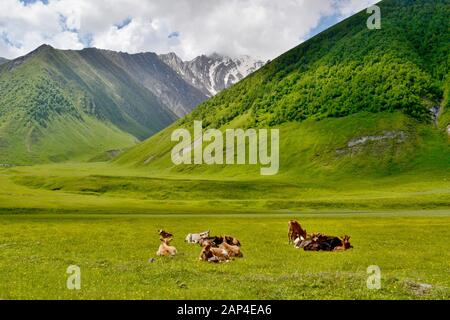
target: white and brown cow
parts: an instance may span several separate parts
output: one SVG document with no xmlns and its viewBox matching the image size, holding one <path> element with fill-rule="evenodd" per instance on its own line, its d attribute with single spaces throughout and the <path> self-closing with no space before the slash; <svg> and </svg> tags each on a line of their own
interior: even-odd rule
<svg viewBox="0 0 450 320">
<path fill-rule="evenodd" d="M 229 261 L 230 257 L 228 251 L 224 249 L 220 248 L 213 247 L 210 242 L 206 241 L 205 241 L 200 254 L 199 259 L 200 260 L 210 262 L 225 262 Z"/>
<path fill-rule="evenodd" d="M 209 237 L 209 231 L 210 230 L 199 233 L 190 233 L 186 236 L 185 241 L 186 242 L 193 244 L 199 243 L 200 240 L 205 239 Z"/>
</svg>

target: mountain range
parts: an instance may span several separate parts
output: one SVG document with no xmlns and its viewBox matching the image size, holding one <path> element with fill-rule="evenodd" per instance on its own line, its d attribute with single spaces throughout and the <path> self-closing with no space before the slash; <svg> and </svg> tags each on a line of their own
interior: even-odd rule
<svg viewBox="0 0 450 320">
<path fill-rule="evenodd" d="M 195 86 L 161 57 L 153 53 L 132 54 L 89 48 L 78 51 L 72 50 L 58 50 L 48 45 L 42 45 L 31 53 L 10 61 L 5 59 L 0 67 L 0 163 L 24 164 L 54 161 L 83 160 L 115 154 L 120 150 L 131 146 L 167 126 L 177 119 L 189 113 L 199 104 L 207 99 L 210 94 L 201 89 L 210 86 L 210 82 L 200 83 L 202 76 L 193 69 L 190 73 L 197 81 Z M 204 71 L 220 58 L 218 54 L 210 57 L 201 56 L 204 67 L 198 60 L 195 66 Z M 230 80 L 221 89 L 235 83 Z M 223 72 L 220 76 L 232 78 Z M 220 82 L 219 76 L 215 75 L 216 82 Z"/>
<path fill-rule="evenodd" d="M 9 61 L 10 60 L 0 57 L 0 65 Z"/>
<path fill-rule="evenodd" d="M 361 175 L 367 177 L 371 175 L 382 176 L 396 174 L 400 172 L 430 177 L 434 174 L 439 177 L 447 176 L 450 159 L 450 112 L 449 108 L 450 84 L 449 66 L 450 58 L 450 31 L 447 24 L 450 19 L 450 7 L 447 0 L 386 0 L 379 3 L 383 15 L 381 29 L 369 30 L 366 23 L 369 16 L 365 10 L 334 26 L 287 52 L 233 86 L 203 103 L 187 116 L 115 159 L 116 164 L 142 167 L 162 174 L 184 173 L 195 176 L 215 175 L 231 177 L 240 176 L 259 177 L 259 167 L 244 165 L 235 166 L 215 165 L 174 165 L 171 161 L 171 151 L 176 143 L 171 141 L 171 133 L 178 128 L 193 130 L 193 120 L 202 121 L 204 128 L 276 128 L 280 130 L 280 172 L 278 176 L 297 181 L 308 176 L 312 181 L 324 176 L 331 179 Z M 190 149 L 201 147 L 194 143 Z"/>
<path fill-rule="evenodd" d="M 236 83 L 263 66 L 265 64 L 260 60 L 254 59 L 247 55 L 233 58 L 215 53 L 211 55 L 202 55 L 190 61 L 184 61 L 174 53 L 167 54 L 158 56 L 189 83 L 197 88 L 209 97 L 213 96 Z"/>
</svg>

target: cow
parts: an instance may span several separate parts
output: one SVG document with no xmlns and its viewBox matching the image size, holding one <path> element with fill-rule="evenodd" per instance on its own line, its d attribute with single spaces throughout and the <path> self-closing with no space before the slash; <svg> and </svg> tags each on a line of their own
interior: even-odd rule
<svg viewBox="0 0 450 320">
<path fill-rule="evenodd" d="M 224 249 L 212 247 L 212 245 L 206 241 L 205 240 L 205 244 L 203 247 L 199 257 L 199 260 L 203 261 L 212 262 L 221 262 L 228 261 L 229 259 L 228 251 Z"/>
<path fill-rule="evenodd" d="M 177 253 L 177 249 L 173 246 L 170 246 L 169 244 L 170 240 L 166 239 L 160 239 L 161 243 L 157 252 L 156 253 L 157 256 L 166 256 L 170 255 L 173 256 Z"/>
<path fill-rule="evenodd" d="M 202 239 L 204 239 L 209 237 L 209 231 L 205 231 L 203 232 L 194 234 L 190 233 L 186 236 L 185 241 L 186 242 L 193 244 L 199 243 L 198 242 Z"/>
<path fill-rule="evenodd" d="M 224 238 L 219 236 L 212 236 L 214 237 L 209 237 L 203 238 L 198 241 L 199 245 L 203 247 L 207 244 L 209 244 L 213 247 L 217 247 L 223 242 Z"/>
<path fill-rule="evenodd" d="M 223 237 L 226 243 L 230 245 L 239 246 L 240 248 L 241 244 L 240 242 L 237 238 L 230 236 L 227 235 Z"/>
<path fill-rule="evenodd" d="M 349 243 L 350 236 L 346 235 L 345 234 L 341 240 L 341 245 L 333 248 L 334 251 L 343 251 L 354 247 Z"/>
<path fill-rule="evenodd" d="M 198 242 L 198 244 L 202 247 L 206 246 L 208 244 L 214 246 L 212 240 L 209 238 L 202 238 L 204 239 L 200 239 Z"/>
<path fill-rule="evenodd" d="M 226 250 L 228 253 L 229 257 L 243 257 L 243 255 L 241 251 L 239 246 L 235 245 L 230 245 L 225 241 L 220 244 L 219 248 Z"/>
<path fill-rule="evenodd" d="M 160 230 L 159 231 L 160 239 L 172 239 L 173 237 L 173 235 L 172 234 L 167 232 L 162 229 Z"/>
<path fill-rule="evenodd" d="M 296 238 L 301 237 L 304 239 L 308 238 L 307 237 L 307 233 L 306 230 L 303 230 L 300 224 L 295 220 L 290 220 L 288 223 L 288 241 L 290 245 Z"/>
</svg>

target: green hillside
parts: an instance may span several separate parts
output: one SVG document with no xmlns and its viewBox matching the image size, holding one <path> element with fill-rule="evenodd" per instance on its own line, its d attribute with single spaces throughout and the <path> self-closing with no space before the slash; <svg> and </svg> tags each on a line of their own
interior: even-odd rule
<svg viewBox="0 0 450 320">
<path fill-rule="evenodd" d="M 192 118 L 201 118 L 216 127 L 231 120 L 244 113 L 248 113 L 250 125 L 274 125 L 289 121 L 300 121 L 308 118 L 321 119 L 328 117 L 339 117 L 365 110 L 372 112 L 400 110 L 420 120 L 426 120 L 430 106 L 448 105 L 448 99 L 443 101 L 444 89 L 448 91 L 448 72 L 450 41 L 450 32 L 448 26 L 450 15 L 450 3 L 444 0 L 421 1 L 405 0 L 387 0 L 380 3 L 382 14 L 382 30 L 369 30 L 366 26 L 367 15 L 365 11 L 350 18 L 283 55 L 245 81 L 198 108 L 192 114 Z M 216 116 L 219 111 L 222 117 Z"/>
<path fill-rule="evenodd" d="M 446 128 L 450 124 L 449 109 L 449 84 L 450 32 L 447 24 L 450 19 L 450 5 L 448 1 L 387 0 L 380 3 L 382 14 L 382 30 L 370 30 L 366 27 L 367 13 L 362 12 L 331 28 L 284 54 L 244 80 L 201 105 L 186 117 L 116 159 L 116 163 L 134 166 L 145 166 L 148 170 L 169 175 L 181 173 L 234 177 L 259 177 L 259 167 L 244 165 L 227 166 L 187 165 L 173 166 L 169 155 L 175 143 L 170 141 L 170 136 L 175 127 L 191 128 L 194 120 L 202 120 L 204 127 L 225 129 L 231 127 L 271 127 L 280 129 L 280 172 L 277 177 L 339 179 L 357 174 L 376 177 L 402 173 L 427 176 L 432 172 L 438 178 L 449 175 L 450 151 Z M 433 106 L 439 111 L 436 121 L 430 111 Z M 355 145 L 352 141 L 364 141 Z"/>
<path fill-rule="evenodd" d="M 0 66 L 0 163 L 17 164 L 30 164 L 38 162 L 73 160 L 86 160 L 103 152 L 114 149 L 122 149 L 134 145 L 138 139 L 143 139 L 168 125 L 177 118 L 174 113 L 146 88 L 116 64 L 107 59 L 102 51 L 94 49 L 88 49 L 80 51 L 61 51 L 45 45 L 27 55 L 4 64 Z"/>
</svg>

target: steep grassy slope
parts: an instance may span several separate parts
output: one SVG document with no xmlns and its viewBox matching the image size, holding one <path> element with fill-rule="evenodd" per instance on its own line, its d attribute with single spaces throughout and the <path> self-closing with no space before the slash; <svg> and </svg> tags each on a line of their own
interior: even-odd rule
<svg viewBox="0 0 450 320">
<path fill-rule="evenodd" d="M 448 176 L 450 157 L 449 139 L 444 129 L 449 123 L 448 111 L 449 77 L 448 71 L 450 34 L 447 24 L 450 18 L 450 6 L 448 1 L 436 0 L 431 1 L 387 0 L 380 4 L 383 16 L 381 30 L 369 30 L 366 26 L 367 14 L 363 11 L 284 54 L 244 80 L 201 105 L 185 118 L 119 157 L 115 163 L 137 166 L 145 166 L 151 171 L 169 174 L 183 173 L 229 177 L 246 176 L 255 178 L 259 176 L 259 166 L 174 166 L 170 159 L 170 150 L 176 144 L 170 141 L 171 132 L 178 127 L 191 128 L 194 120 L 202 120 L 204 125 L 211 128 L 247 127 L 267 127 L 280 128 L 280 178 L 340 179 L 357 175 L 378 177 L 399 174 L 427 175 L 432 171 L 436 177 Z M 431 107 L 441 108 L 437 126 L 432 122 Z M 365 142 L 352 144 L 361 139 Z"/>
<path fill-rule="evenodd" d="M 207 99 L 206 95 L 186 81 L 164 62 L 154 53 L 143 53 L 135 54 L 119 53 L 111 51 L 100 50 L 101 54 L 108 59 L 112 61 L 120 67 L 135 80 L 157 96 L 160 101 L 171 109 L 177 116 L 182 117 L 191 111 L 196 106 Z M 92 48 L 81 52 L 82 55 Z"/>
<path fill-rule="evenodd" d="M 104 58 L 102 52 L 94 49 L 81 51 L 60 51 L 47 46 L 43 46 L 28 55 L 0 66 L 0 163 L 28 164 L 37 162 L 87 159 L 99 153 L 112 149 L 119 149 L 132 146 L 139 139 L 143 139 L 166 126 L 176 119 L 176 115 L 153 94 L 116 64 Z"/>
<path fill-rule="evenodd" d="M 447 137 L 439 130 L 430 125 L 421 123 L 399 112 L 393 113 L 373 113 L 363 112 L 346 117 L 325 119 L 320 121 L 306 120 L 300 123 L 290 122 L 277 126 L 280 130 L 280 170 L 277 176 L 270 177 L 274 179 L 290 180 L 308 182 L 342 182 L 357 178 L 366 179 L 370 177 L 379 178 L 395 174 L 409 174 L 412 180 L 427 176 L 439 179 L 446 177 L 450 178 L 448 168 L 450 161 L 450 149 Z M 170 141 L 170 136 L 175 126 L 156 134 L 148 140 L 118 157 L 114 163 L 143 167 L 151 173 L 168 175 L 187 174 L 194 177 L 207 176 L 214 178 L 237 178 L 260 179 L 260 165 L 183 165 L 175 166 L 171 161 L 171 150 L 176 143 Z M 351 142 L 368 137 L 368 141 L 353 146 Z"/>
</svg>

